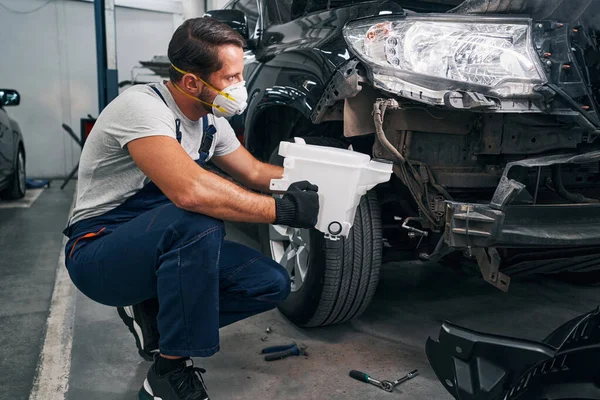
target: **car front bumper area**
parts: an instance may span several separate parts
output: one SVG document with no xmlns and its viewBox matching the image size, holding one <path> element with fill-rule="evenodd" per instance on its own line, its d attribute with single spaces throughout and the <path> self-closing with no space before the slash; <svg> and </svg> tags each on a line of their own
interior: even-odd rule
<svg viewBox="0 0 600 400">
<path fill-rule="evenodd" d="M 600 203 L 585 204 L 527 205 L 533 199 L 522 183 L 508 178 L 509 171 L 514 167 L 545 167 L 563 164 L 582 164 L 600 161 L 600 150 L 584 154 L 549 156 L 530 159 L 509 163 L 506 168 L 490 204 L 473 204 L 449 201 L 446 204 L 446 227 L 444 239 L 448 246 L 454 248 L 524 247 L 529 248 L 580 247 L 600 245 Z"/>
<path fill-rule="evenodd" d="M 522 275 L 527 271 L 531 273 L 585 272 L 600 269 L 600 203 L 554 204 L 536 204 L 523 183 L 508 178 L 509 171 L 515 166 L 540 168 L 563 164 L 584 164 L 600 161 L 600 151 L 581 154 L 540 157 L 509 163 L 489 204 L 481 204 L 446 201 L 446 225 L 443 237 L 433 253 L 421 257 L 428 260 L 438 260 L 451 252 L 463 250 L 468 256 L 476 259 L 485 280 L 503 291 L 507 291 L 510 284 L 510 276 Z M 526 261 L 505 264 L 501 259 L 499 249 L 510 249 L 534 255 Z"/>
<path fill-rule="evenodd" d="M 491 247 L 530 248 L 583 247 L 600 245 L 600 204 L 550 205 L 522 205 L 508 206 L 503 210 L 494 209 L 489 205 L 448 202 L 446 211 L 447 223 L 444 239 L 449 246 L 455 248 L 466 248 L 473 247 L 486 248 Z"/>
</svg>

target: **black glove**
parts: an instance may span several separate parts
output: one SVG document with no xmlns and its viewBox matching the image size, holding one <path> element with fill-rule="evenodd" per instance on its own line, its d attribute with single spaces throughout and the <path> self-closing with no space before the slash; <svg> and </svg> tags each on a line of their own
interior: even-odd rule
<svg viewBox="0 0 600 400">
<path fill-rule="evenodd" d="M 313 228 L 317 222 L 319 210 L 319 206 L 318 187 L 306 181 L 302 181 L 291 184 L 285 193 L 282 198 L 276 198 L 276 216 L 275 225 L 283 225 L 298 228 Z"/>
</svg>

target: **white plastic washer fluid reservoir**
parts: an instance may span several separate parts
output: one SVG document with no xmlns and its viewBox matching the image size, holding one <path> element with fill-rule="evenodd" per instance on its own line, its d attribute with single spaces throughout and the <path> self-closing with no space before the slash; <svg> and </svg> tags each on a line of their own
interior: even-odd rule
<svg viewBox="0 0 600 400">
<path fill-rule="evenodd" d="M 275 179 L 271 181 L 271 190 L 278 192 L 287 190 L 292 183 L 306 180 L 318 186 L 320 209 L 317 223 L 315 228 L 324 233 L 326 237 L 335 240 L 342 236 L 347 237 L 352 226 L 361 197 L 378 184 L 389 181 L 392 173 L 393 166 L 391 162 L 372 161 L 368 155 L 344 149 L 313 145 L 307 145 L 302 138 L 294 138 L 295 142 L 280 142 L 279 155 L 284 157 L 284 173 L 282 179 Z"/>
</svg>

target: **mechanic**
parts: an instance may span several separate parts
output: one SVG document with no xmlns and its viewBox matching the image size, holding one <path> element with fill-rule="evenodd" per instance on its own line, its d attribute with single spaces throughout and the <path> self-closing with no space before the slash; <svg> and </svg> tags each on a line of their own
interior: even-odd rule
<svg viewBox="0 0 600 400">
<path fill-rule="evenodd" d="M 195 18 L 187 21 L 175 31 L 167 52 L 171 63 L 169 80 L 155 85 L 140 85 L 127 89 L 108 105 L 98 118 L 81 154 L 76 204 L 64 233 L 69 239 L 65 249 L 67 270 L 76 287 L 89 298 L 104 305 L 119 307 L 119 313 L 134 335 L 140 354 L 148 357 L 158 346 L 139 398 L 170 400 L 209 399 L 200 368 L 194 367 L 190 357 L 210 357 L 219 350 L 219 328 L 274 308 L 288 296 L 291 287 L 288 274 L 282 266 L 255 250 L 224 239 L 224 221 L 277 224 L 301 228 L 315 227 L 319 208 L 317 187 L 307 182 L 295 182 L 282 197 L 259 194 L 208 171 L 205 165 L 208 160 L 246 187 L 268 193 L 271 178 L 282 178 L 283 168 L 260 162 L 241 146 L 226 118 L 245 111 L 247 96 L 243 75 L 243 38 L 227 25 L 210 18 Z"/>
</svg>

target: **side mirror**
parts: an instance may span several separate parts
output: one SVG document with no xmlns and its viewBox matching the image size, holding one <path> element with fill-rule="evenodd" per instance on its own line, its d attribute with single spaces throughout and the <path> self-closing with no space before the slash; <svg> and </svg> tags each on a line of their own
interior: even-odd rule
<svg viewBox="0 0 600 400">
<path fill-rule="evenodd" d="M 21 98 L 20 94 L 16 90 L 8 89 L 0 89 L 0 106 L 16 106 L 20 104 L 20 100 Z"/>
<path fill-rule="evenodd" d="M 247 18 L 244 12 L 237 10 L 225 9 L 227 10 L 214 10 L 206 12 L 203 16 L 213 18 L 230 26 L 234 30 L 240 34 L 245 40 L 249 40 L 249 35 Z"/>
</svg>

